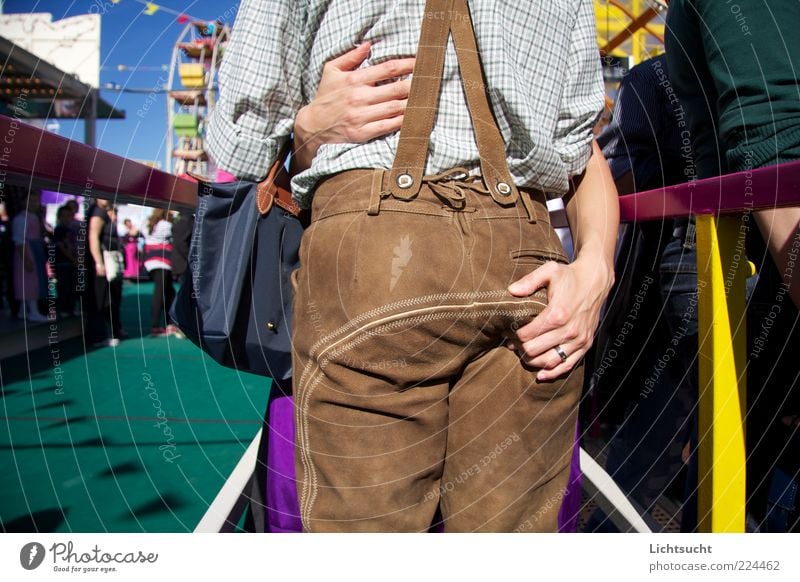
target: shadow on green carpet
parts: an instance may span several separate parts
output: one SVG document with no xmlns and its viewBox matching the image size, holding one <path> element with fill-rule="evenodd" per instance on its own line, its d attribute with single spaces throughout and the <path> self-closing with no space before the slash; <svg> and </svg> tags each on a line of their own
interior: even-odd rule
<svg viewBox="0 0 800 582">
<path fill-rule="evenodd" d="M 192 532 L 259 428 L 269 390 L 269 380 L 219 366 L 188 341 L 173 337 L 147 338 L 152 283 L 125 284 L 121 319 L 131 338 L 112 348 L 85 350 L 81 339 L 74 339 L 0 362 L 0 412 L 6 429 L 0 437 L 0 530 L 31 532 Z"/>
</svg>

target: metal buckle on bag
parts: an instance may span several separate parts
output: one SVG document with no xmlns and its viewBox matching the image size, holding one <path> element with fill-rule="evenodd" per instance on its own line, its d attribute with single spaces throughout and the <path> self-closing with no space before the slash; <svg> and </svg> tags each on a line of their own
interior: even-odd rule
<svg viewBox="0 0 800 582">
<path fill-rule="evenodd" d="M 683 248 L 689 250 L 693 250 L 696 246 L 696 226 L 694 222 L 690 220 L 686 227 L 685 232 L 685 236 L 683 244 Z"/>
</svg>

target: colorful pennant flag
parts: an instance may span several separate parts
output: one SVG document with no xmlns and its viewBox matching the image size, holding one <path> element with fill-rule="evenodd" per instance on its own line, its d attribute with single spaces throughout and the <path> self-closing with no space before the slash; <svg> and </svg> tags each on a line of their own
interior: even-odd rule
<svg viewBox="0 0 800 582">
<path fill-rule="evenodd" d="M 143 12 L 146 15 L 152 15 L 158 11 L 160 7 L 157 5 L 150 2 L 147 2 Z"/>
<path fill-rule="evenodd" d="M 188 15 L 183 14 L 179 14 L 177 17 L 177 21 L 179 24 L 183 24 L 187 22 L 189 19 Z"/>
</svg>

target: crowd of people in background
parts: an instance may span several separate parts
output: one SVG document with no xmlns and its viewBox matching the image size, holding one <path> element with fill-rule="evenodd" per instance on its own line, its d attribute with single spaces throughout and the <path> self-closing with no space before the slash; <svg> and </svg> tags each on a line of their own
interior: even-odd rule
<svg viewBox="0 0 800 582">
<path fill-rule="evenodd" d="M 185 271 L 192 220 L 173 211 L 154 209 L 141 230 L 130 217 L 118 224 L 117 209 L 105 199 L 87 200 L 82 213 L 77 200 L 69 199 L 57 208 L 53 225 L 48 223 L 39 191 L 20 192 L 0 204 L 0 314 L 7 319 L 15 319 L 34 325 L 71 317 L 84 317 L 86 343 L 95 347 L 116 346 L 129 335 L 122 326 L 120 311 L 123 299 L 123 284 L 152 280 L 154 284 L 151 310 L 152 318 L 144 333 L 151 336 L 180 335 L 179 330 L 169 322 L 168 312 L 175 295 L 174 280 Z M 173 231 L 173 223 L 180 224 L 175 241 Z M 172 268 L 174 254 L 179 268 Z"/>
</svg>

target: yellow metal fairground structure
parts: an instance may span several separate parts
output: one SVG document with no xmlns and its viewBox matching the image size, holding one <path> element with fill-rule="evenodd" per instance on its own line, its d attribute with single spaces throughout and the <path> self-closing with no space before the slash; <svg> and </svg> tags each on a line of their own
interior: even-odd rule
<svg viewBox="0 0 800 582">
<path fill-rule="evenodd" d="M 698 430 L 699 460 L 698 483 L 698 529 L 702 532 L 745 532 L 745 484 L 746 350 L 745 281 L 752 273 L 752 268 L 744 253 L 744 231 L 741 227 L 749 218 L 749 213 L 741 216 L 716 217 L 712 215 L 696 216 L 699 305 L 699 407 Z"/>
<path fill-rule="evenodd" d="M 596 25 L 598 38 L 598 45 L 604 54 L 616 56 L 630 56 L 634 64 L 663 52 L 665 2 L 648 0 L 595 0 Z"/>
</svg>

